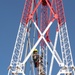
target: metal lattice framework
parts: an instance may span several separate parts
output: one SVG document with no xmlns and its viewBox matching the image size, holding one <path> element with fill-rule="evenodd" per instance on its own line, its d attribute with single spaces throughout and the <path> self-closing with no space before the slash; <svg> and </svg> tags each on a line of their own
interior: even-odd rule
<svg viewBox="0 0 75 75">
<path fill-rule="evenodd" d="M 67 28 L 65 16 L 64 11 L 62 0 L 25 0 L 25 3 L 24 7 L 20 24 L 16 40 L 12 56 L 9 68 L 8 75 L 53 75 L 53 67 L 54 59 L 55 59 L 57 63 L 59 68 L 60 68 L 56 74 L 57 75 L 75 75 L 74 71 L 75 69 L 74 67 L 72 54 L 69 40 Z M 33 52 L 35 48 L 37 48 L 39 56 L 42 56 L 42 59 L 40 59 L 39 57 L 39 67 L 35 68 L 33 60 Z M 50 38 L 51 37 L 50 33 L 51 31 L 51 27 L 56 19 L 56 21 L 57 21 L 55 34 L 55 38 L 53 42 Z M 61 59 L 60 55 L 56 49 L 58 40 L 59 38 L 60 44 L 60 48 L 62 57 Z M 53 43 L 54 42 L 54 45 Z M 42 63 L 41 61 L 42 60 Z"/>
</svg>

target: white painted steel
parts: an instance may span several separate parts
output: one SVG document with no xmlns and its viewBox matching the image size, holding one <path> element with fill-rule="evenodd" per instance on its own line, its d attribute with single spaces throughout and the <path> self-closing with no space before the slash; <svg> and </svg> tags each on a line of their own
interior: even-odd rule
<svg viewBox="0 0 75 75">
<path fill-rule="evenodd" d="M 72 54 L 71 49 L 69 38 L 68 33 L 66 22 L 61 26 L 58 24 L 59 32 L 60 44 L 62 56 L 62 61 L 63 59 L 64 66 L 67 66 L 67 70 L 66 71 L 72 72 L 72 75 L 75 75 L 74 70 L 73 72 L 72 66 L 74 66 Z M 71 69 L 70 70 L 70 68 L 71 68 Z"/>
<path fill-rule="evenodd" d="M 52 74 L 52 70 L 54 61 L 54 56 L 52 55 L 50 67 L 49 74 L 50 75 Z M 56 46 L 58 38 L 58 31 L 56 31 L 55 41 L 54 44 L 54 48 L 53 46 L 52 44 L 53 51 L 56 50 Z"/>
</svg>

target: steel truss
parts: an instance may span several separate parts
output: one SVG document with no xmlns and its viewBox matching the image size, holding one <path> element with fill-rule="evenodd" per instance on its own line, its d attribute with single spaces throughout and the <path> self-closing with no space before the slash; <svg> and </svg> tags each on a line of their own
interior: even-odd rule
<svg viewBox="0 0 75 75">
<path fill-rule="evenodd" d="M 49 1 L 51 0 L 38 0 L 40 1 L 32 0 L 26 0 L 25 3 L 24 9 L 23 11 L 21 20 L 17 36 L 14 48 L 13 53 L 10 64 L 9 68 L 8 75 L 52 75 L 53 66 L 54 60 L 55 59 L 58 64 L 60 68 L 57 74 L 55 75 L 62 75 L 60 74 L 67 75 L 75 75 L 74 70 L 75 70 L 73 60 L 70 44 L 68 34 L 66 22 L 64 12 L 62 1 L 63 0 L 52 0 L 52 2 Z M 41 59 L 39 59 L 39 67 L 35 68 L 33 60 L 33 52 L 36 47 L 38 50 L 38 54 L 43 57 L 42 62 L 41 61 L 40 63 Z M 56 19 L 57 21 L 57 28 L 55 36 L 54 45 L 50 38 L 49 35 L 50 37 L 50 29 L 53 24 L 53 23 Z M 62 59 L 56 49 L 58 40 L 59 37 L 60 43 Z M 39 20 L 38 18 L 39 13 L 40 13 L 41 13 L 40 18 Z M 38 13 L 39 9 L 43 10 L 40 12 L 39 11 Z M 57 7 L 56 8 L 56 12 L 55 9 L 53 6 Z M 40 73 L 43 72 L 44 74 Z M 50 52 L 50 57 L 49 55 Z"/>
</svg>

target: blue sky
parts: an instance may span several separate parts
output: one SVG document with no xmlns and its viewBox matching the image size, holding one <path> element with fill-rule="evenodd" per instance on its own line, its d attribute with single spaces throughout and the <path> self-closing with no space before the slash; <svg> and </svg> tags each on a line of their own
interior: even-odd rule
<svg viewBox="0 0 75 75">
<path fill-rule="evenodd" d="M 15 42 L 18 29 L 21 17 L 24 4 L 25 0 L 0 0 L 0 75 L 7 75 L 8 70 L 7 69 L 10 63 L 11 58 Z M 74 62 L 75 64 L 75 58 L 74 60 L 75 56 L 75 0 L 63 0 L 65 12 L 66 18 L 68 29 L 70 41 L 72 51 L 73 55 Z"/>
</svg>

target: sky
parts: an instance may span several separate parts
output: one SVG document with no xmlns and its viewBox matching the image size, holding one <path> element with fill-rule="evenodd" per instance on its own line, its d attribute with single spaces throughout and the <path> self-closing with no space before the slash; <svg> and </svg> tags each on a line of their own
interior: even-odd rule
<svg viewBox="0 0 75 75">
<path fill-rule="evenodd" d="M 7 75 L 8 71 L 7 69 L 10 63 L 11 57 L 12 55 L 15 42 L 18 29 L 21 17 L 22 16 L 22 12 L 25 0 L 0 0 L 0 75 Z M 73 56 L 74 62 L 75 65 L 75 0 L 63 0 L 65 13 L 66 17 L 66 19 L 68 30 L 70 42 Z"/>
</svg>

